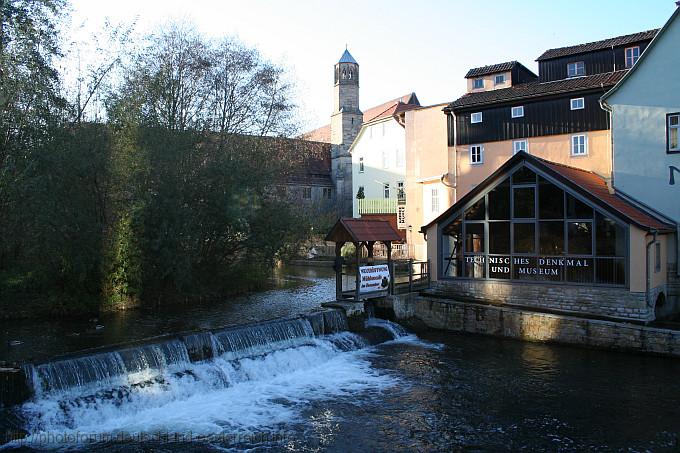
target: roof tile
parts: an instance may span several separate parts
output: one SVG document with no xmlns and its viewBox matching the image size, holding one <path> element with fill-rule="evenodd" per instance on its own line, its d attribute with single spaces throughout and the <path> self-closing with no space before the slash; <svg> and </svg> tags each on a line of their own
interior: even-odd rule
<svg viewBox="0 0 680 453">
<path fill-rule="evenodd" d="M 542 55 L 538 57 L 536 61 L 540 61 L 599 50 L 626 45 L 642 41 L 651 40 L 659 30 L 655 29 L 627 35 L 620 36 L 603 40 L 576 45 L 546 50 Z"/>
<path fill-rule="evenodd" d="M 627 70 L 621 70 L 613 72 L 549 82 L 531 82 L 512 86 L 504 89 L 480 92 L 468 93 L 448 105 L 445 110 L 454 110 L 464 108 L 531 98 L 543 96 L 597 88 L 605 88 L 613 86 L 623 77 Z"/>
</svg>

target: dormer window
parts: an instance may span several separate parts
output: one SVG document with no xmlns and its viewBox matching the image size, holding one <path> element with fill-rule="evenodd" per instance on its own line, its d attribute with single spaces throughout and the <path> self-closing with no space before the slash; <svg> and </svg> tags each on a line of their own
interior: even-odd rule
<svg viewBox="0 0 680 453">
<path fill-rule="evenodd" d="M 630 68 L 636 63 L 640 56 L 640 49 L 639 45 L 634 47 L 630 47 L 625 49 L 625 67 Z"/>
<path fill-rule="evenodd" d="M 495 85 L 497 85 L 504 84 L 506 80 L 505 75 L 506 74 L 500 74 L 495 76 L 495 80 L 494 81 Z"/>
<path fill-rule="evenodd" d="M 483 89 L 484 87 L 484 81 L 482 78 L 478 78 L 473 80 L 473 89 Z"/>
<path fill-rule="evenodd" d="M 481 123 L 482 121 L 482 112 L 471 113 L 471 123 Z"/>
<path fill-rule="evenodd" d="M 586 75 L 585 70 L 585 65 L 583 61 L 577 61 L 579 62 L 567 63 L 567 77 L 577 77 Z"/>
</svg>

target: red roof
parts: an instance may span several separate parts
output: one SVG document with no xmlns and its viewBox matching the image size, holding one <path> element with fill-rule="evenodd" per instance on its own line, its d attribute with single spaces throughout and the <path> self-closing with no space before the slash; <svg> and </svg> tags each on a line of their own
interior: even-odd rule
<svg viewBox="0 0 680 453">
<path fill-rule="evenodd" d="M 421 105 L 413 92 L 378 105 L 367 110 L 363 114 L 363 124 L 377 119 L 387 118 L 404 111 L 419 107 Z M 305 133 L 300 137 L 305 140 L 330 143 L 331 139 L 331 132 L 330 125 L 326 125 Z"/>
<path fill-rule="evenodd" d="M 345 218 L 340 218 L 328 234 L 325 240 L 338 243 L 347 242 L 361 242 L 378 241 L 383 242 L 390 241 L 399 241 L 401 238 L 397 230 L 391 225 L 389 221 L 384 220 Z"/>
<path fill-rule="evenodd" d="M 671 229 L 669 225 L 650 215 L 616 193 L 611 193 L 609 187 L 604 179 L 598 175 L 592 172 L 538 158 L 536 158 L 549 168 L 556 172 L 576 185 L 590 195 L 614 210 L 618 212 L 634 223 L 640 226 L 651 229 L 664 230 Z"/>
<path fill-rule="evenodd" d="M 331 139 L 331 132 L 330 125 L 327 125 L 320 127 L 311 131 L 307 132 L 302 135 L 302 139 L 306 140 L 326 143 L 330 143 Z"/>
<path fill-rule="evenodd" d="M 551 176 L 590 200 L 593 204 L 617 214 L 622 220 L 648 230 L 658 230 L 662 232 L 670 232 L 675 231 L 675 226 L 651 214 L 616 192 L 611 193 L 605 179 L 593 172 L 545 160 L 528 154 L 524 152 L 519 152 L 509 159 L 493 173 L 433 221 L 421 228 L 421 232 L 425 232 L 430 226 L 447 219 L 487 188 L 492 183 L 506 177 L 509 171 L 522 161 L 529 163 L 537 170 Z"/>
</svg>

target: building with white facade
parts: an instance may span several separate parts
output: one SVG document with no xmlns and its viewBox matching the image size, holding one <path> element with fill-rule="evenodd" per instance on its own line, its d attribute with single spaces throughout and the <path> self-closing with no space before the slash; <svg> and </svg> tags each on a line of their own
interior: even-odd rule
<svg viewBox="0 0 680 453">
<path fill-rule="evenodd" d="M 397 214 L 399 201 L 403 206 L 406 198 L 406 170 L 404 113 L 418 106 L 416 95 L 412 93 L 367 111 L 364 117 L 368 117 L 350 148 L 352 159 L 352 189 L 354 196 L 353 217 L 370 214 Z M 404 228 L 402 220 L 399 226 Z"/>
</svg>

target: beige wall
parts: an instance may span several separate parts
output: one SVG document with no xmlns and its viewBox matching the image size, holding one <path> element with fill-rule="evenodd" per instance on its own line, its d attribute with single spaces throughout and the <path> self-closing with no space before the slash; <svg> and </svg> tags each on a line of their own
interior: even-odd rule
<svg viewBox="0 0 680 453">
<path fill-rule="evenodd" d="M 506 71 L 508 72 L 489 74 L 485 75 L 481 77 L 476 77 L 467 79 L 467 93 L 474 92 L 489 91 L 497 89 L 508 88 L 512 86 L 511 75 L 511 71 Z M 479 78 L 484 79 L 484 89 L 473 89 L 474 80 Z M 501 84 L 495 85 L 495 75 L 505 74 L 505 82 Z"/>
<path fill-rule="evenodd" d="M 434 224 L 427 229 L 427 238 L 426 245 L 427 257 L 429 260 L 429 267 L 430 277 L 432 281 L 438 280 L 438 268 L 440 264 L 438 256 L 438 242 L 439 238 L 437 234 L 437 226 L 438 225 Z"/>
<path fill-rule="evenodd" d="M 431 220 L 432 215 L 424 205 L 424 199 L 427 192 L 431 187 L 437 187 L 439 192 L 439 214 L 447 209 L 454 202 L 454 190 L 441 183 L 441 176 L 448 172 L 447 120 L 443 110 L 445 104 L 406 111 L 405 122 L 406 162 L 406 223 L 411 226 L 411 232 L 406 234 L 409 245 L 415 259 L 426 259 L 426 250 L 423 235 L 419 232 L 421 227 Z"/>
<path fill-rule="evenodd" d="M 608 130 L 586 132 L 587 142 L 587 156 L 571 156 L 571 134 L 527 138 L 529 154 L 554 162 L 576 167 L 595 172 L 601 176 L 608 178 L 611 173 L 611 148 L 610 135 Z M 513 140 L 483 143 L 484 148 L 483 164 L 470 165 L 468 145 L 451 148 L 456 155 L 455 163 L 457 197 L 459 199 L 481 182 L 513 156 Z"/>
<path fill-rule="evenodd" d="M 652 240 L 652 236 L 647 234 L 647 232 L 631 225 L 630 228 L 630 292 L 644 292 L 646 289 L 646 274 L 645 267 L 646 263 L 647 243 Z M 650 290 L 666 283 L 667 279 L 667 265 L 668 261 L 667 250 L 668 245 L 667 243 L 668 235 L 660 235 L 656 238 L 661 245 L 661 268 L 659 272 L 655 272 L 655 245 L 651 246 L 649 252 L 649 269 L 651 280 Z"/>
</svg>

